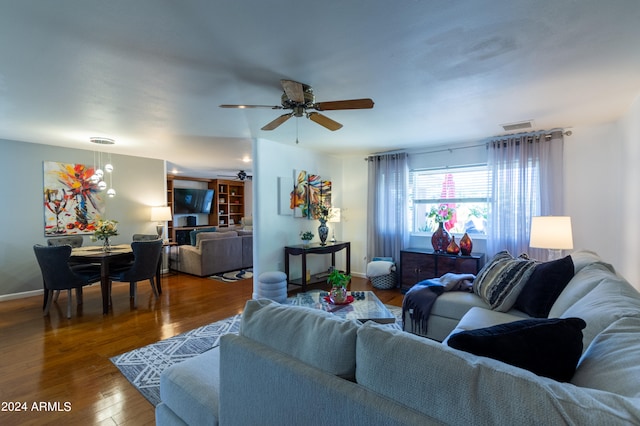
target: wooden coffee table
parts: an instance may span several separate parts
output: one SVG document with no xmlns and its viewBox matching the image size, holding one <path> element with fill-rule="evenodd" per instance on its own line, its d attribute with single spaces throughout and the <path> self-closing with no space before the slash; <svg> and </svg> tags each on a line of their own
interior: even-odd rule
<svg viewBox="0 0 640 426">
<path fill-rule="evenodd" d="M 349 293 L 357 296 L 361 294 L 362 298 L 356 298 L 352 303 L 344 305 L 335 305 L 330 303 L 325 300 L 325 296 L 328 296 L 328 292 L 317 290 L 297 294 L 295 298 L 288 299 L 288 304 L 323 310 L 345 319 L 355 319 L 362 322 L 371 321 L 384 324 L 393 323 L 396 321 L 394 314 L 390 312 L 372 291 L 350 292 Z"/>
</svg>

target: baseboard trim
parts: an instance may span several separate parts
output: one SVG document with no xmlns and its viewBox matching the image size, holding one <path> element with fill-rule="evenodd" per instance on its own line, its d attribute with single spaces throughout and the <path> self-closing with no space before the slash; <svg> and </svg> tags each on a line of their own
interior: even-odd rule
<svg viewBox="0 0 640 426">
<path fill-rule="evenodd" d="M 44 290 L 40 289 L 42 290 L 35 290 L 26 292 L 16 293 L 4 295 L 0 295 L 0 302 L 5 301 L 19 299 L 41 295 L 44 293 Z"/>
</svg>

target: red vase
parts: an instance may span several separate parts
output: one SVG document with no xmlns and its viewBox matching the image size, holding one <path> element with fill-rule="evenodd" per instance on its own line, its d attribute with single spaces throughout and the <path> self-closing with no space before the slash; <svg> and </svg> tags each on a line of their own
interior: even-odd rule
<svg viewBox="0 0 640 426">
<path fill-rule="evenodd" d="M 471 239 L 467 233 L 466 232 L 460 241 L 459 246 L 460 244 L 460 251 L 462 255 L 467 256 L 471 255 L 473 246 L 473 243 Z"/>
<path fill-rule="evenodd" d="M 438 229 L 434 233 L 431 238 L 432 246 L 435 252 L 445 252 L 451 241 L 450 235 L 443 225 L 443 222 L 440 221 Z"/>
<path fill-rule="evenodd" d="M 452 239 L 450 243 L 447 247 L 446 252 L 449 254 L 457 255 L 460 251 L 460 247 L 456 244 L 455 240 L 455 236 L 452 236 L 451 239 Z"/>
</svg>

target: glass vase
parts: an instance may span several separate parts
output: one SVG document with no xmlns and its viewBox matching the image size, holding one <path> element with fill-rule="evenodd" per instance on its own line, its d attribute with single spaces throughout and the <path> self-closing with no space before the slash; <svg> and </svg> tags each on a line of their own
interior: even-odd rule
<svg viewBox="0 0 640 426">
<path fill-rule="evenodd" d="M 461 239 L 459 244 L 461 253 L 462 255 L 467 256 L 471 255 L 473 246 L 473 243 L 471 239 L 467 233 L 465 233 L 463 237 Z"/>
<path fill-rule="evenodd" d="M 460 251 L 460 248 L 457 243 L 456 245 L 455 236 L 451 236 L 451 241 L 449 245 L 447 247 L 446 252 L 449 254 L 457 255 Z"/>
<path fill-rule="evenodd" d="M 434 233 L 431 238 L 432 248 L 433 246 L 434 251 L 440 253 L 444 253 L 449 245 L 451 241 L 450 235 L 444 227 L 444 223 L 440 221 L 438 228 Z"/>
<path fill-rule="evenodd" d="M 347 298 L 347 291 L 346 287 L 331 287 L 330 297 L 334 304 L 341 304 L 346 302 Z"/>
<path fill-rule="evenodd" d="M 102 251 L 106 253 L 113 251 L 110 243 L 110 239 L 109 237 L 105 237 L 103 242 Z"/>
</svg>

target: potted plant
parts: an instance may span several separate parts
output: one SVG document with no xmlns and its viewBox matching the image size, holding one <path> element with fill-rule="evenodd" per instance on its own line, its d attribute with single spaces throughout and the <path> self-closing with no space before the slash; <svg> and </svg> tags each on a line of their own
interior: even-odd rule
<svg viewBox="0 0 640 426">
<path fill-rule="evenodd" d="M 326 281 L 331 285 L 331 290 L 330 294 L 331 300 L 335 303 L 339 304 L 344 303 L 347 299 L 347 286 L 351 280 L 351 276 L 345 274 L 334 268 L 330 273 Z"/>
<path fill-rule="evenodd" d="M 312 240 L 314 238 L 314 234 L 310 231 L 300 232 L 300 237 L 302 240 L 304 245 L 308 245 L 311 239 Z"/>
</svg>

